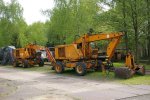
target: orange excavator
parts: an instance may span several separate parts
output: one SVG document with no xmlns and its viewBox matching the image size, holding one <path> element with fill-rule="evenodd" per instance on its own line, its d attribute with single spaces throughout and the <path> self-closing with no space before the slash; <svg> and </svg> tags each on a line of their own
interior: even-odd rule
<svg viewBox="0 0 150 100">
<path fill-rule="evenodd" d="M 85 75 L 88 70 L 92 69 L 97 70 L 101 70 L 104 72 L 106 72 L 106 70 L 110 70 L 110 69 L 114 71 L 116 76 L 119 77 L 123 78 L 127 78 L 131 77 L 134 73 L 138 72 L 142 74 L 143 75 L 145 74 L 145 70 L 143 66 L 139 65 L 136 65 L 134 61 L 134 56 L 130 53 L 127 54 L 126 59 L 125 66 L 120 68 L 115 68 L 111 62 L 112 57 L 117 46 L 121 40 L 121 39 L 124 35 L 124 33 L 120 32 L 116 33 L 107 33 L 89 34 L 85 34 L 77 39 L 71 44 L 63 45 L 59 45 L 55 47 L 55 56 L 54 58 L 48 49 L 47 48 L 47 53 L 51 62 L 52 65 L 57 73 L 62 73 L 65 69 L 66 68 L 71 68 L 75 69 L 76 73 L 81 76 Z M 107 47 L 106 54 L 105 56 L 99 56 L 98 53 L 98 48 L 92 48 L 91 44 L 96 41 L 100 41 L 103 40 L 109 40 L 109 43 Z"/>
<path fill-rule="evenodd" d="M 21 65 L 23 67 L 30 67 L 37 64 L 40 66 L 44 66 L 44 61 L 42 57 L 42 51 L 45 50 L 45 47 L 33 44 L 29 44 L 23 48 L 21 48 L 15 49 L 13 53 L 14 57 L 14 64 L 13 62 L 14 67 L 17 67 Z"/>
</svg>

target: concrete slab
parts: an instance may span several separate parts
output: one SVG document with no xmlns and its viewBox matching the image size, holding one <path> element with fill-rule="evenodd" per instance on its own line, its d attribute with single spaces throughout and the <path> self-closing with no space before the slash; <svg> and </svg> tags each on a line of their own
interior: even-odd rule
<svg viewBox="0 0 150 100">
<path fill-rule="evenodd" d="M 135 96 L 137 95 L 126 92 L 122 92 L 118 91 L 115 89 L 107 89 L 109 90 L 105 89 L 107 90 L 99 90 L 91 91 L 83 92 L 72 94 L 74 97 L 77 97 L 81 99 L 82 100 L 112 100 L 124 98 L 129 97 Z"/>
<path fill-rule="evenodd" d="M 150 92 L 149 90 L 142 89 L 129 86 L 123 86 L 125 87 L 115 88 L 116 91 L 125 92 L 132 94 L 139 95 L 149 94 Z"/>
<path fill-rule="evenodd" d="M 4 84 L 8 82 L 11 88 L 12 87 L 16 87 L 15 92 L 4 97 L 0 97 L 0 99 L 5 100 L 41 100 L 39 99 L 48 100 L 81 100 L 112 100 L 117 99 L 132 98 L 136 97 L 150 93 L 150 86 L 146 85 L 126 85 L 110 82 L 104 81 L 106 82 L 100 81 L 96 81 L 85 79 L 78 77 L 73 78 L 75 77 L 66 76 L 55 74 L 49 74 L 51 73 L 46 74 L 38 72 L 26 71 L 16 69 L 12 69 L 1 67 L 0 68 L 0 83 Z M 5 92 L 9 91 L 10 88 L 9 89 L 5 88 L 1 88 L 1 92 Z M 143 98 L 149 98 L 149 96 L 147 96 Z M 12 84 L 10 84 L 10 83 L 14 83 Z M 3 85 L 0 86 L 3 87 Z"/>
<path fill-rule="evenodd" d="M 141 90 L 145 90 L 150 91 L 150 85 L 131 85 L 132 87 L 137 88 Z"/>
<path fill-rule="evenodd" d="M 147 95 L 140 95 L 132 97 L 121 99 L 119 100 L 150 100 L 150 94 L 145 94 Z"/>
</svg>

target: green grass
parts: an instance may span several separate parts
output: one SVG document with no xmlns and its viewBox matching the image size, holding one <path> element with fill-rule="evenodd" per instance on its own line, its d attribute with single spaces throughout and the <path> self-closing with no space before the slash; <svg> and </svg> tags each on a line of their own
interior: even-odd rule
<svg viewBox="0 0 150 100">
<path fill-rule="evenodd" d="M 67 69 L 63 74 L 64 75 L 74 77 L 78 77 L 87 79 L 92 80 L 96 80 L 106 82 L 104 81 L 109 82 L 115 82 L 123 84 L 134 85 L 141 84 L 150 85 L 150 75 L 146 75 L 142 76 L 138 75 L 134 75 L 134 76 L 128 79 L 120 79 L 115 77 L 114 72 L 110 72 L 109 74 L 105 74 L 101 72 L 89 71 L 88 71 L 86 75 L 82 77 L 81 75 L 81 77 L 76 75 L 75 71 L 71 69 Z M 124 63 L 114 63 L 115 68 L 116 67 L 120 67 L 124 66 Z M 144 65 L 147 71 L 147 69 L 150 69 L 150 65 Z"/>
<path fill-rule="evenodd" d="M 114 67 L 122 67 L 126 65 L 123 63 L 113 63 Z"/>
<path fill-rule="evenodd" d="M 143 64 L 145 67 L 145 69 L 150 70 L 150 63 L 149 65 L 147 64 Z"/>
<path fill-rule="evenodd" d="M 118 79 L 118 83 L 119 82 L 123 84 L 134 85 L 142 85 L 140 84 L 146 85 L 150 85 L 150 75 L 141 76 L 137 75 L 135 75 L 131 78 L 127 79 Z"/>
<path fill-rule="evenodd" d="M 34 66 L 29 68 L 16 67 L 10 66 L 12 65 L 9 65 L 5 66 L 2 67 L 11 68 L 15 69 L 13 68 L 18 69 L 27 71 L 31 71 L 42 72 L 46 73 L 49 72 L 54 72 L 52 71 L 50 66 L 46 65 L 42 67 L 40 67 L 37 65 Z"/>
<path fill-rule="evenodd" d="M 106 82 L 115 82 L 123 84 L 128 84 L 132 85 L 137 84 L 141 84 L 150 85 L 150 75 L 141 76 L 139 75 L 135 75 L 132 77 L 128 79 L 123 79 L 115 78 L 114 73 L 115 72 L 110 72 L 109 74 L 105 74 L 101 72 L 90 71 L 89 70 L 85 76 L 77 76 L 74 70 L 70 69 L 66 69 L 64 73 L 62 74 L 63 76 L 78 77 L 85 79 L 94 80 Z M 43 67 L 36 66 L 29 68 L 27 68 L 15 67 L 16 69 L 24 70 L 29 71 L 33 71 L 45 73 L 49 73 L 56 74 L 54 70 L 51 70 L 51 69 L 50 65 L 46 65 Z M 116 67 L 120 67 L 124 66 L 124 63 L 114 63 L 115 68 Z M 150 65 L 144 65 L 147 71 L 147 69 L 150 69 Z M 11 66 L 10 66 L 3 66 L 9 68 L 15 68 Z"/>
<path fill-rule="evenodd" d="M 125 66 L 125 63 L 114 63 L 114 66 L 117 67 L 121 67 Z M 144 65 L 144 66 L 146 70 L 150 70 L 150 65 L 142 63 L 140 63 L 140 65 Z"/>
<path fill-rule="evenodd" d="M 63 73 L 63 75 L 68 76 L 75 77 L 79 77 L 85 79 L 94 80 L 106 82 L 115 82 L 123 84 L 132 85 L 138 85 L 142 84 L 146 85 L 150 85 L 150 75 L 146 75 L 142 76 L 138 75 L 134 75 L 134 76 L 128 79 L 123 79 L 117 78 L 114 76 L 114 72 L 111 72 L 108 74 L 107 75 L 101 72 L 88 71 L 86 75 L 84 76 L 77 76 L 75 72 L 76 71 L 70 70 L 69 69 L 67 70 Z"/>
<path fill-rule="evenodd" d="M 42 67 L 36 66 L 28 68 L 20 68 L 18 69 L 23 69 L 29 71 L 33 71 L 42 72 L 46 72 L 44 73 L 48 72 L 51 72 L 53 70 L 49 69 L 52 67 L 48 66 L 44 66 Z"/>
<path fill-rule="evenodd" d="M 150 85 L 150 75 L 146 75 L 142 76 L 138 75 L 134 75 L 134 76 L 128 79 L 116 79 L 119 83 L 126 84 L 130 84 L 137 85 L 141 84 Z M 116 67 L 119 67 L 124 66 L 124 63 L 114 63 L 115 68 Z M 150 65 L 141 63 L 140 65 L 144 65 L 146 70 L 150 70 Z"/>
<path fill-rule="evenodd" d="M 110 81 L 114 80 L 114 75 L 111 71 L 109 74 L 110 75 L 100 72 L 90 71 L 89 70 L 85 76 L 78 76 L 74 70 L 70 69 L 66 69 L 64 73 L 62 74 L 64 75 L 76 77 L 79 77 L 92 80 L 104 80 L 102 81 L 107 80 L 107 81 L 112 80 Z"/>
</svg>

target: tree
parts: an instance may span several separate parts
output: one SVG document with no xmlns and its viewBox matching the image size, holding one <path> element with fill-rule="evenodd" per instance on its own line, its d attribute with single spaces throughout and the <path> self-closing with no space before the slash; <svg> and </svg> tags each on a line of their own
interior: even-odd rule
<svg viewBox="0 0 150 100">
<path fill-rule="evenodd" d="M 148 45 L 148 51 L 149 61 L 150 63 L 150 0 L 146 0 L 146 2 L 147 6 L 146 4 L 147 11 L 146 9 L 147 15 L 147 23 L 148 21 L 147 29 L 148 37 L 147 35 Z"/>
<path fill-rule="evenodd" d="M 0 46 L 13 45 L 17 46 L 15 47 L 20 47 L 21 45 L 19 41 L 20 41 L 19 38 L 19 34 L 23 34 L 25 30 L 26 24 L 23 18 L 22 14 L 23 10 L 19 3 L 15 0 L 11 0 L 11 2 L 6 4 L 3 0 L 0 1 L 1 2 L 0 5 L 1 8 L 0 13 L 0 31 L 1 39 L 2 43 L 1 41 Z"/>
<path fill-rule="evenodd" d="M 144 54 L 141 53 L 143 53 L 146 47 L 145 42 L 147 35 L 146 37 L 147 30 L 145 30 L 145 23 L 149 21 L 145 20 L 149 18 L 145 17 L 146 16 L 145 12 L 150 10 L 147 10 L 145 11 L 147 3 L 145 1 L 139 0 L 104 0 L 101 2 L 110 7 L 110 10 L 107 11 L 101 14 L 99 14 L 100 18 L 99 19 L 101 18 L 103 23 L 107 23 L 107 25 L 103 24 L 104 26 L 108 27 L 108 25 L 110 25 L 110 29 L 105 29 L 108 30 L 112 30 L 112 29 L 117 31 L 122 30 L 124 30 L 127 34 L 128 32 L 128 44 L 129 48 L 130 48 L 135 51 L 136 58 L 136 62 L 138 58 Z M 134 41 L 136 42 L 133 42 Z"/>
<path fill-rule="evenodd" d="M 75 33 L 81 35 L 79 34 L 87 33 L 88 29 L 94 27 L 95 16 L 99 8 L 98 8 L 97 4 L 98 0 L 64 0 L 55 0 L 55 4 L 56 4 L 55 8 L 50 12 L 51 16 L 50 14 L 49 35 L 51 39 L 52 36 L 59 37 L 62 41 L 65 37 L 66 39 L 65 43 L 66 42 L 69 43 L 73 41 Z M 57 42 L 59 41 L 54 41 Z"/>
<path fill-rule="evenodd" d="M 28 26 L 27 31 L 26 29 L 26 34 L 28 38 L 28 42 L 31 43 L 36 43 L 41 45 L 45 45 L 47 41 L 47 37 L 45 24 L 40 22 L 36 22 L 36 23 L 31 24 L 33 25 Z"/>
</svg>

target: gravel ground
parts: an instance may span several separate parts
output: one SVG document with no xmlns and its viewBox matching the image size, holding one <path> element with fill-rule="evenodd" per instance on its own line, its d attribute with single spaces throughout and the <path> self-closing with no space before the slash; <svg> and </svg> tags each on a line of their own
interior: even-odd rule
<svg viewBox="0 0 150 100">
<path fill-rule="evenodd" d="M 102 81 L 96 81 L 92 80 L 84 79 L 80 77 L 75 77 L 65 76 L 61 74 L 42 73 L 40 72 L 26 71 L 17 69 L 7 68 L 0 66 L 0 100 L 101 100 L 149 100 L 150 96 L 150 85 L 125 85 L 113 82 Z"/>
</svg>

